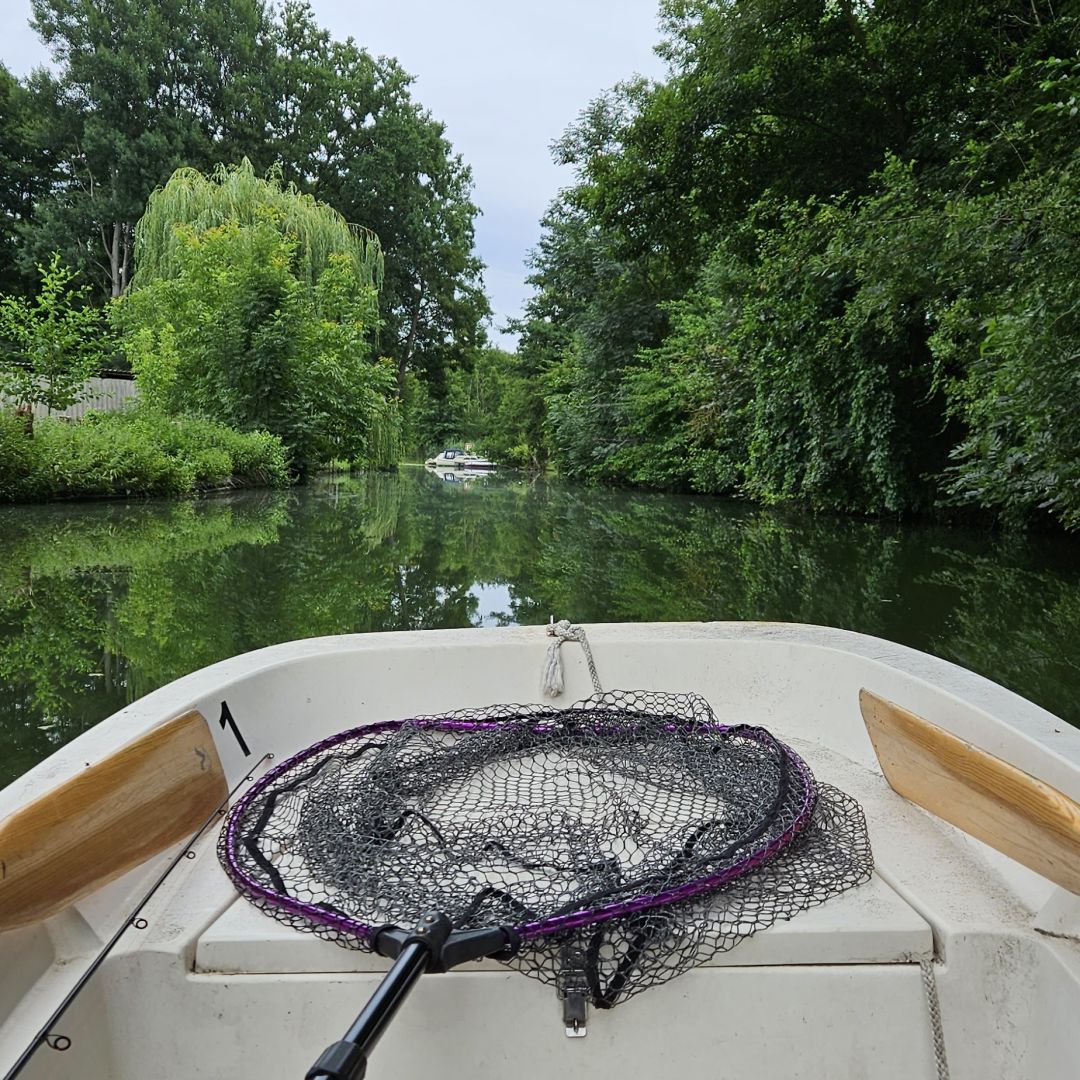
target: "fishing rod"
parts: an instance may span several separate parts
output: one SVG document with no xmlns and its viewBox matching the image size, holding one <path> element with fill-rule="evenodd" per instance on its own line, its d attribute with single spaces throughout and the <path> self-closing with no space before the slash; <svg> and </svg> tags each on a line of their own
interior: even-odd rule
<svg viewBox="0 0 1080 1080">
<path fill-rule="evenodd" d="M 182 847 L 151 887 L 125 919 L 23 1052 L 9 1071 L 4 1075 L 3 1080 L 15 1080 L 42 1044 L 47 1043 L 59 1051 L 67 1050 L 72 1042 L 67 1036 L 53 1034 L 52 1030 L 108 956 L 128 927 L 146 928 L 146 920 L 139 920 L 139 915 L 182 859 L 194 857 L 193 847 L 214 822 L 222 816 L 233 797 L 243 784 L 253 781 L 255 770 L 264 763 L 273 760 L 274 754 L 266 753 L 245 776 L 231 789 L 206 820 Z"/>
</svg>

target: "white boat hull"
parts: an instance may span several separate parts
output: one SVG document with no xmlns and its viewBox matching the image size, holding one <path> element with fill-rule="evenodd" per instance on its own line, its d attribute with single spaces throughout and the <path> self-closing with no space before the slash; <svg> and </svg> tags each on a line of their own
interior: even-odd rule
<svg viewBox="0 0 1080 1080">
<path fill-rule="evenodd" d="M 492 471 L 497 467 L 495 462 L 461 451 L 444 452 L 424 462 L 427 467 L 439 469 L 458 469 L 469 470 L 477 472 Z"/>
<path fill-rule="evenodd" d="M 871 884 L 749 939 L 712 963 L 590 1018 L 587 1039 L 566 1039 L 552 989 L 489 961 L 422 980 L 373 1054 L 368 1077 L 660 1077 L 939 1077 L 923 975 L 932 961 L 952 1079 L 997 1077 L 1075 1080 L 1080 1062 L 1070 1022 L 1080 1009 L 1080 909 L 1074 897 L 896 796 L 883 779 L 859 712 L 858 691 L 868 686 L 1080 800 L 1080 733 L 1008 691 L 947 663 L 880 640 L 836 630 L 776 624 L 620 624 L 587 628 L 605 688 L 693 690 L 706 696 L 720 719 L 766 725 L 807 759 L 819 779 L 855 795 L 867 813 L 877 870 Z M 342 1037 L 387 963 L 290 930 L 241 901 L 215 860 L 215 836 L 206 836 L 142 912 L 148 926 L 129 930 L 55 1030 L 73 1042 L 66 1052 L 41 1047 L 23 1077 L 301 1077 L 326 1045 Z M 230 785 L 241 782 L 264 752 L 279 760 L 320 739 L 355 724 L 498 702 L 540 701 L 539 676 L 549 642 L 541 627 L 363 635 L 303 641 L 264 649 L 205 669 L 148 695 L 65 747 L 0 794 L 0 818 L 105 754 L 192 707 L 208 717 Z M 17 1056 L 164 864 L 164 854 L 41 924 L 0 934 L 0 1071 Z M 589 695 L 591 687 L 581 651 L 565 644 L 566 703 Z M 246 756 L 229 726 L 218 726 L 224 700 L 252 754 Z M 1037 931 L 1054 919 L 1055 937 Z"/>
</svg>

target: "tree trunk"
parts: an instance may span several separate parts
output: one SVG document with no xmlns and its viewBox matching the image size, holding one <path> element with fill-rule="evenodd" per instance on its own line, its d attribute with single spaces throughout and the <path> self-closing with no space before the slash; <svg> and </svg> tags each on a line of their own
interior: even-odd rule
<svg viewBox="0 0 1080 1080">
<path fill-rule="evenodd" d="M 133 238 L 133 230 L 131 226 L 125 223 L 123 227 L 122 259 L 120 268 L 121 276 L 121 294 L 125 293 L 130 283 L 132 258 Z"/>
<path fill-rule="evenodd" d="M 404 396 L 405 377 L 414 346 L 418 327 L 423 296 L 423 286 L 419 285 L 417 289 L 414 303 L 411 311 L 409 331 L 404 347 L 398 359 L 397 395 L 399 400 Z"/>
<path fill-rule="evenodd" d="M 122 293 L 121 240 L 122 224 L 117 222 L 111 225 L 112 234 L 109 252 L 110 294 L 112 298 L 118 298 Z"/>
</svg>

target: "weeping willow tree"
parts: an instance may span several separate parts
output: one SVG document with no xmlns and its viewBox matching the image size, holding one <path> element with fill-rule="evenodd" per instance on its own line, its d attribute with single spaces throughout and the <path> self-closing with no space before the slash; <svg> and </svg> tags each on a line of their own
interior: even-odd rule
<svg viewBox="0 0 1080 1080">
<path fill-rule="evenodd" d="M 194 168 L 178 168 L 164 187 L 150 194 L 145 213 L 135 228 L 135 274 L 132 286 L 136 288 L 156 279 L 176 277 L 185 241 L 183 226 L 197 234 L 232 222 L 240 226 L 270 223 L 295 243 L 296 272 L 312 288 L 334 254 L 348 256 L 359 279 L 378 287 L 382 282 L 383 258 L 378 238 L 372 231 L 349 223 L 333 208 L 283 182 L 276 166 L 265 179 L 256 175 L 247 157 L 238 166 L 219 165 L 209 178 Z"/>
<path fill-rule="evenodd" d="M 218 169 L 209 179 L 192 169 L 179 169 L 165 187 L 154 193 L 136 230 L 136 273 L 131 291 L 110 309 L 146 406 L 170 414 L 203 414 L 241 431 L 266 430 L 282 438 L 295 473 L 306 475 L 333 458 L 380 466 L 395 465 L 401 418 L 390 400 L 394 392 L 393 370 L 375 354 L 382 257 L 376 236 L 346 223 L 340 214 L 274 177 L 260 179 L 246 160 L 240 166 Z"/>
</svg>

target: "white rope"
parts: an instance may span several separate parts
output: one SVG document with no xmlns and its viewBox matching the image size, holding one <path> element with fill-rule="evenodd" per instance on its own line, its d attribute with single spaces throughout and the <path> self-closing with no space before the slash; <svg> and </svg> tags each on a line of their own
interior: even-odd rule
<svg viewBox="0 0 1080 1080">
<path fill-rule="evenodd" d="M 585 654 L 595 693 L 602 694 L 602 690 L 591 651 L 583 627 L 573 624 L 568 620 L 561 620 L 557 623 L 553 622 L 548 625 L 547 634 L 555 639 L 549 647 L 541 679 L 542 692 L 551 697 L 558 697 L 562 692 L 565 685 L 560 653 L 560 649 L 564 641 L 575 641 L 581 644 Z"/>
<path fill-rule="evenodd" d="M 949 1072 L 946 1057 L 943 1030 L 938 996 L 932 961 L 923 959 L 920 964 L 932 1033 L 937 1072 L 937 1080 L 949 1080 Z"/>
</svg>

